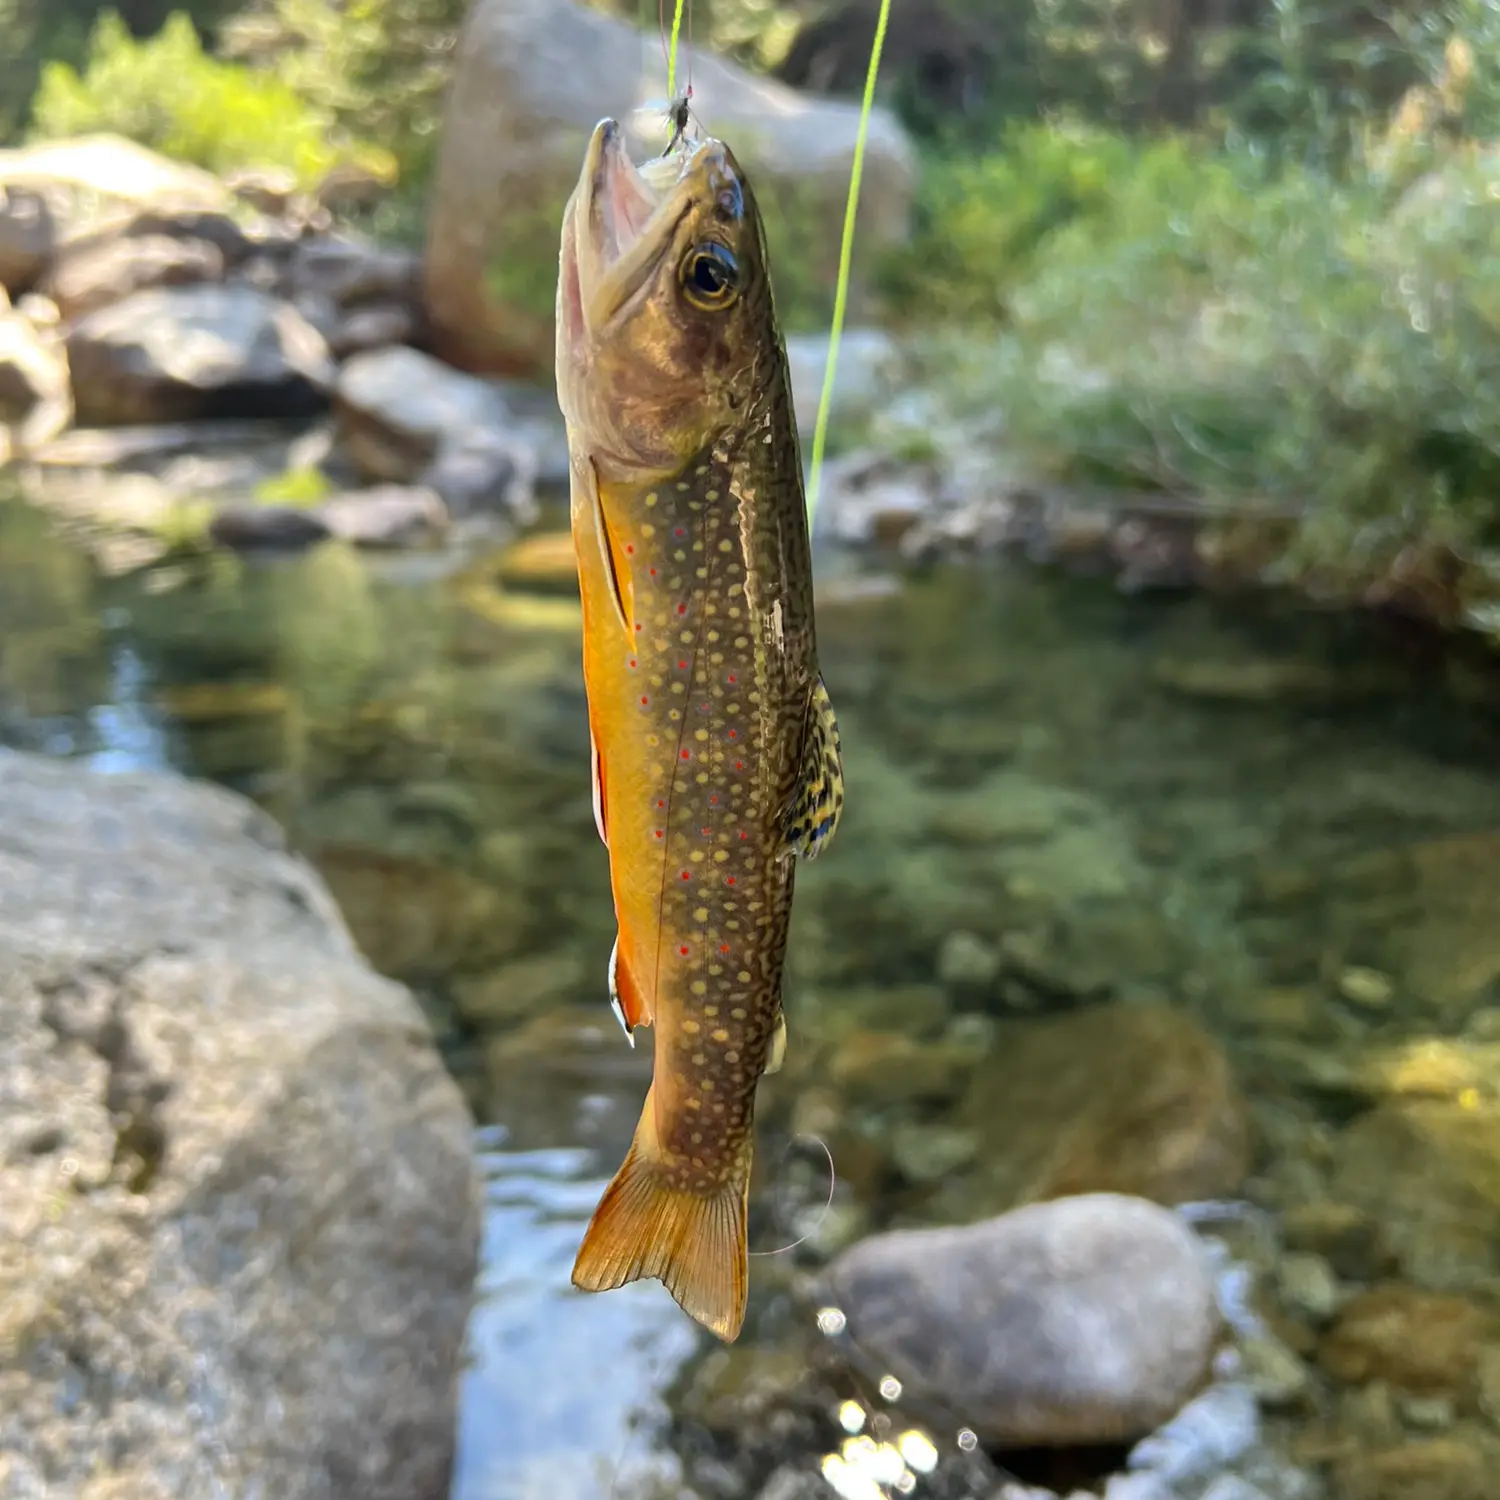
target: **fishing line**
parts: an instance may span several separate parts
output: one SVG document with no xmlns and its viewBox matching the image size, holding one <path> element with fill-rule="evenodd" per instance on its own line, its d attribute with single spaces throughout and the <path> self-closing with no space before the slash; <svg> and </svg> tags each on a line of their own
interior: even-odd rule
<svg viewBox="0 0 1500 1500">
<path fill-rule="evenodd" d="M 815 1223 L 796 1240 L 775 1250 L 747 1253 L 752 1257 L 767 1257 L 787 1253 L 798 1248 L 816 1235 L 832 1209 L 837 1183 L 835 1163 L 831 1150 L 824 1138 L 814 1135 L 804 1135 L 793 1138 L 792 1145 L 804 1140 L 812 1141 L 822 1150 L 828 1162 L 829 1174 L 829 1186 L 826 1200 Z"/>
<path fill-rule="evenodd" d="M 824 454 L 838 348 L 845 315 L 857 208 L 869 122 L 873 107 L 875 86 L 889 18 L 890 0 L 881 0 L 869 61 L 853 158 L 843 231 L 827 362 L 815 426 L 807 495 L 809 531 L 813 526 Z"/>
</svg>

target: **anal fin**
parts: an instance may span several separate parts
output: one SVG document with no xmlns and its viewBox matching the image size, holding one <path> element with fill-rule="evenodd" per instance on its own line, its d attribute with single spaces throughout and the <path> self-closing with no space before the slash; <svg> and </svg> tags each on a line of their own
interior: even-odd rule
<svg viewBox="0 0 1500 1500">
<path fill-rule="evenodd" d="M 787 1030 L 784 1012 L 778 1010 L 775 1025 L 767 1049 L 766 1062 L 762 1070 L 763 1076 L 769 1076 L 780 1071 L 784 1063 L 787 1044 Z"/>
<path fill-rule="evenodd" d="M 632 635 L 630 619 L 621 580 L 621 571 L 608 526 L 596 467 L 590 458 L 584 480 L 605 579 L 619 624 L 628 637 Z"/>
<path fill-rule="evenodd" d="M 636 984 L 628 966 L 620 964 L 618 935 L 610 953 L 608 972 L 608 986 L 611 1006 L 633 1048 L 635 1043 L 634 1030 L 638 1026 L 651 1024 L 653 1017 L 652 1011 Z"/>
<path fill-rule="evenodd" d="M 591 727 L 590 732 L 590 767 L 593 809 L 597 832 L 602 842 L 608 847 L 608 843 L 603 766 Z"/>
<path fill-rule="evenodd" d="M 783 827 L 783 852 L 808 860 L 815 859 L 835 833 L 844 802 L 844 782 L 839 731 L 833 706 L 820 675 L 813 687 L 799 783 L 788 806 Z"/>
</svg>

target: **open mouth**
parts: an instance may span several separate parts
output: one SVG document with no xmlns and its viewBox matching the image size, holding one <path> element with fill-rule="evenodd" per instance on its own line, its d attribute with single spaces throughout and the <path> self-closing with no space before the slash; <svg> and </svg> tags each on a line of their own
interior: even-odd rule
<svg viewBox="0 0 1500 1500">
<path fill-rule="evenodd" d="M 606 118 L 597 125 L 590 141 L 575 202 L 573 242 L 563 257 L 564 312 L 579 329 L 599 330 L 617 314 L 650 277 L 662 256 L 668 252 L 692 207 L 692 190 L 686 186 L 694 168 L 690 150 L 654 160 L 639 168 L 630 160 L 623 131 L 617 121 Z"/>
</svg>

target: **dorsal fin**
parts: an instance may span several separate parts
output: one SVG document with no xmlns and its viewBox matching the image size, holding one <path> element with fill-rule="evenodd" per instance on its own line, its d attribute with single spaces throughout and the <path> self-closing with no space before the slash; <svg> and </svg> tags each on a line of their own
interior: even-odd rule
<svg viewBox="0 0 1500 1500">
<path fill-rule="evenodd" d="M 597 470 L 591 457 L 587 462 L 585 481 L 605 577 L 619 623 L 628 636 L 632 634 L 629 614 L 621 583 L 621 571 L 607 523 Z"/>
<path fill-rule="evenodd" d="M 836 830 L 844 800 L 844 784 L 839 730 L 831 701 L 820 675 L 813 686 L 799 782 L 790 799 L 783 824 L 784 842 L 782 852 L 810 860 L 820 853 Z"/>
</svg>

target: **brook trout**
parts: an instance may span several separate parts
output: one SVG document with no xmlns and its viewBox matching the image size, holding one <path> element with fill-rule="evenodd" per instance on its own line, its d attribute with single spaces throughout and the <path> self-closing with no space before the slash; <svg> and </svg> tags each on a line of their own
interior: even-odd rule
<svg viewBox="0 0 1500 1500">
<path fill-rule="evenodd" d="M 833 834 L 844 799 L 838 728 L 817 664 L 806 507 L 786 356 L 774 311 L 762 223 L 750 186 L 728 147 L 715 140 L 686 141 L 639 170 L 630 161 L 616 121 L 597 126 L 563 222 L 557 314 L 557 382 L 571 453 L 571 522 L 580 575 L 595 820 L 608 854 L 618 933 L 607 971 L 611 1001 L 627 1033 L 652 1025 L 655 1071 L 631 1148 L 588 1225 L 572 1274 L 575 1287 L 600 1292 L 640 1279 L 658 1278 L 689 1315 L 727 1342 L 739 1335 L 747 1297 L 746 1219 L 757 1083 L 783 1056 L 782 975 L 797 858 L 814 858 Z"/>
</svg>

